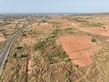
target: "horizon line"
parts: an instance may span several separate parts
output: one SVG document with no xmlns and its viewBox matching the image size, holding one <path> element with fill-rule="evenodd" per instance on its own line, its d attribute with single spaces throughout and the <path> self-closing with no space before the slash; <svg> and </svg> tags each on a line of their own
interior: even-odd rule
<svg viewBox="0 0 109 82">
<path fill-rule="evenodd" d="M 43 13 L 41 14 L 46 13 L 75 13 L 73 14 L 78 13 L 109 13 L 109 12 L 0 12 L 1 15 L 2 13 L 5 14 L 18 14 L 16 13 L 21 14 L 19 13 L 23 14 L 21 13 L 28 13 L 26 14 L 31 13 L 29 14 L 33 13 L 31 14 L 36 13 L 34 14 L 40 13 L 38 14 Z"/>
<path fill-rule="evenodd" d="M 66 14 L 73 15 L 95 15 L 102 14 L 100 15 L 105 14 L 109 14 L 109 12 L 94 12 L 88 13 L 90 12 L 87 13 L 83 12 L 85 13 L 81 12 L 77 13 L 67 12 L 53 12 L 55 13 L 51 12 L 45 12 L 41 13 L 43 12 L 31 13 L 33 12 L 27 13 L 20 13 L 16 12 L 18 13 L 0 13 L 0 15 L 48 15 L 46 14 L 50 15 L 54 15 L 52 14 L 57 15 L 62 15 Z"/>
</svg>

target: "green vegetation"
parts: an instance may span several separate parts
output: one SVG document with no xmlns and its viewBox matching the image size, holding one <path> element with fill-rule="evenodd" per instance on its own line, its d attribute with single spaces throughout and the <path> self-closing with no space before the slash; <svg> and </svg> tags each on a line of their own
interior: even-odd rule
<svg viewBox="0 0 109 82">
<path fill-rule="evenodd" d="M 43 54 L 43 56 L 46 57 L 49 63 L 49 64 L 52 64 L 57 62 L 57 60 L 55 60 L 55 57 L 59 57 L 60 59 L 63 59 L 67 57 L 66 52 L 64 52 L 62 49 L 59 49 L 59 48 L 62 48 L 61 47 L 56 45 L 55 41 L 56 41 L 56 37 L 57 37 L 58 30 L 55 30 L 53 32 L 52 35 L 49 36 L 42 41 L 35 45 L 35 50 L 40 50 L 41 52 L 47 52 L 46 54 Z M 48 49 L 50 49 L 48 50 Z M 58 48 L 59 47 L 59 48 Z M 47 50 L 47 51 L 46 51 Z M 50 50 L 50 51 L 49 51 Z"/>
<path fill-rule="evenodd" d="M 10 24 L 8 23 L 3 22 L 5 23 L 0 23 L 0 26 L 4 26 Z"/>
<path fill-rule="evenodd" d="M 74 18 L 70 19 L 76 22 L 83 22 L 81 23 L 85 22 L 89 22 L 88 21 L 82 18 L 78 17 L 79 18 Z"/>
<path fill-rule="evenodd" d="M 66 65 L 66 69 L 70 69 L 68 67 L 72 64 L 68 62 L 71 62 L 67 55 L 65 51 L 63 50 L 61 45 L 57 45 L 56 41 L 57 41 L 58 34 L 60 31 L 57 27 L 55 31 L 54 29 L 53 32 L 47 36 L 42 38 L 37 42 L 36 43 L 34 47 L 35 52 L 36 53 L 32 55 L 32 60 L 34 60 L 33 63 L 32 70 L 33 70 L 32 74 L 34 75 L 29 76 L 32 78 L 29 78 L 29 81 L 32 82 L 30 81 L 34 82 L 38 81 L 41 82 L 45 81 L 46 82 L 52 82 L 57 80 L 61 82 L 65 81 L 65 80 L 69 78 L 65 78 L 66 76 L 64 74 L 65 70 L 61 68 L 64 68 Z M 37 78 L 39 77 L 41 76 L 41 78 Z M 68 60 L 68 61 L 66 60 L 67 58 Z M 36 34 L 35 31 L 34 33 Z M 60 79 L 63 78 L 62 80 Z M 38 36 L 38 33 L 37 34 Z M 41 36 L 41 33 L 40 34 Z M 44 71 L 45 70 L 47 71 Z M 59 73 L 61 74 L 58 74 Z"/>
<path fill-rule="evenodd" d="M 99 27 L 101 27 L 105 24 L 99 23 L 89 23 L 88 26 Z"/>
<path fill-rule="evenodd" d="M 25 36 L 27 35 L 23 33 L 22 35 Z"/>
<path fill-rule="evenodd" d="M 43 50 L 44 46 L 48 43 L 50 42 L 54 42 L 54 39 L 57 35 L 57 31 L 54 31 L 52 35 L 50 36 L 49 36 L 42 41 L 35 45 L 35 50 Z"/>
<path fill-rule="evenodd" d="M 25 58 L 29 56 L 26 54 L 27 55 L 23 54 L 19 54 L 15 53 L 13 56 L 13 58 Z"/>
<path fill-rule="evenodd" d="M 71 75 L 71 71 L 67 70 L 65 72 L 65 76 L 68 77 Z"/>
<path fill-rule="evenodd" d="M 50 23 L 55 25 L 62 24 L 60 22 L 50 22 Z"/>
</svg>

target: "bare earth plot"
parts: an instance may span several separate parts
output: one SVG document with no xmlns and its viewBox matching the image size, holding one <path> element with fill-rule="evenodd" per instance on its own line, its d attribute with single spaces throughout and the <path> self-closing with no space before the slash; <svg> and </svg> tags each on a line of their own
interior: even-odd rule
<svg viewBox="0 0 109 82">
<path fill-rule="evenodd" d="M 92 42 L 91 41 L 89 38 L 90 37 L 82 36 L 81 37 L 70 35 L 64 35 L 66 36 L 59 37 L 59 41 L 61 42 L 62 46 L 66 52 L 67 52 L 70 59 L 72 59 L 72 62 L 75 64 L 81 66 L 79 67 L 91 64 L 92 62 L 90 58 L 91 54 L 95 51 L 96 51 L 100 49 L 100 46 L 95 45 L 98 43 Z"/>
</svg>

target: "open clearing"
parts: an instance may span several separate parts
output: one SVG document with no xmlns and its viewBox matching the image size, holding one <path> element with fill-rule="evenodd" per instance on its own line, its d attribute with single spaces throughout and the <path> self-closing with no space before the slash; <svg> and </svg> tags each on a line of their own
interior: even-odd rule
<svg viewBox="0 0 109 82">
<path fill-rule="evenodd" d="M 59 41 L 60 41 L 64 49 L 68 54 L 69 58 L 71 59 L 74 64 L 81 66 L 83 66 L 91 64 L 92 62 L 90 58 L 90 57 L 93 52 L 98 50 L 99 48 L 100 50 L 100 46 L 98 46 L 97 47 L 96 42 L 91 42 L 91 41 L 88 37 L 84 36 L 78 37 L 79 36 L 66 35 L 65 36 L 59 37 Z"/>
</svg>

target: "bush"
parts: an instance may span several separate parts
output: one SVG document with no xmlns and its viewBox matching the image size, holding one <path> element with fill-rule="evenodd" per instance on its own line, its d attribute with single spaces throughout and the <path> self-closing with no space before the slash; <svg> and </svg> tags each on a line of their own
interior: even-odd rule
<svg viewBox="0 0 109 82">
<path fill-rule="evenodd" d="M 22 34 L 22 36 L 26 36 L 26 34 Z"/>
<path fill-rule="evenodd" d="M 13 58 L 17 58 L 17 53 L 14 53 Z"/>
<path fill-rule="evenodd" d="M 41 41 L 43 42 L 39 42 L 35 47 L 35 50 L 42 50 L 44 46 L 46 43 L 45 41 Z"/>
<path fill-rule="evenodd" d="M 69 58 L 65 59 L 65 62 L 70 62 L 71 60 L 72 59 L 67 59 Z"/>
<path fill-rule="evenodd" d="M 22 58 L 28 57 L 28 55 L 25 55 L 23 54 L 19 57 Z"/>
<path fill-rule="evenodd" d="M 71 74 L 72 73 L 68 70 L 66 71 L 65 72 L 66 77 L 69 77 Z"/>
<path fill-rule="evenodd" d="M 20 54 L 15 53 L 13 56 L 13 58 L 21 58 L 28 57 L 28 55 Z"/>
<path fill-rule="evenodd" d="M 66 58 L 67 57 L 66 52 L 62 51 L 61 53 L 60 51 L 60 57 L 62 58 Z"/>
<path fill-rule="evenodd" d="M 91 41 L 93 42 L 97 42 L 96 39 L 92 39 Z"/>
<path fill-rule="evenodd" d="M 49 64 L 53 64 L 53 60 L 51 56 L 48 56 L 48 60 Z"/>
<path fill-rule="evenodd" d="M 20 49 L 24 48 L 19 46 L 17 47 L 16 48 L 16 49 Z"/>
</svg>

